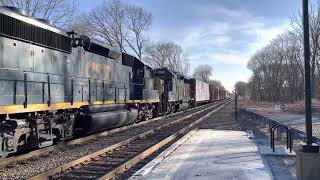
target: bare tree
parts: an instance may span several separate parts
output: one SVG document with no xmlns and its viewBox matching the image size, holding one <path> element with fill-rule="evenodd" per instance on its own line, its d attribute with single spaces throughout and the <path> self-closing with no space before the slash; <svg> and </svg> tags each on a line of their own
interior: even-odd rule
<svg viewBox="0 0 320 180">
<path fill-rule="evenodd" d="M 79 29 L 86 33 L 86 35 L 90 35 L 95 38 L 103 41 L 111 46 L 119 48 L 121 51 L 125 51 L 125 37 L 127 34 L 125 27 L 125 6 L 122 0 L 109 0 L 104 2 L 97 7 L 93 9 L 81 19 L 78 24 L 76 22 L 73 26 L 75 31 Z M 87 33 L 90 32 L 90 34 Z"/>
<path fill-rule="evenodd" d="M 284 34 L 279 36 L 271 41 L 270 44 L 255 53 L 251 58 L 247 66 L 253 73 L 252 77 L 248 84 L 251 94 L 252 98 L 256 100 L 273 101 L 291 101 L 300 100 L 303 96 L 303 64 L 301 60 L 302 53 L 302 49 L 301 44 L 297 43 L 297 39 L 289 33 Z"/>
<path fill-rule="evenodd" d="M 172 42 L 158 42 L 150 45 L 149 46 L 146 51 L 146 57 L 143 59 L 146 61 L 154 67 L 157 68 L 161 68 L 165 67 L 171 70 L 179 73 L 183 75 L 187 75 L 189 68 L 189 60 L 188 56 L 184 53 L 182 48 L 178 45 Z"/>
<path fill-rule="evenodd" d="M 320 1 L 316 1 L 316 4 L 311 5 L 310 8 L 309 22 L 310 26 L 310 39 L 311 63 L 310 61 L 311 69 L 311 80 L 312 96 L 314 97 L 316 89 L 316 85 L 315 83 L 317 80 L 316 71 L 316 67 L 319 63 L 320 39 Z M 294 30 L 291 33 L 299 40 L 302 45 L 303 41 L 303 23 L 302 18 L 303 20 L 301 13 L 300 14 L 297 18 L 297 16 L 293 16 L 291 19 L 291 23 Z"/>
<path fill-rule="evenodd" d="M 291 18 L 293 30 L 283 34 L 271 41 L 270 44 L 258 51 L 256 53 L 250 60 L 247 67 L 252 70 L 253 74 L 248 85 L 252 93 L 252 97 L 257 100 L 276 101 L 295 101 L 303 98 L 304 90 L 304 67 L 302 59 L 303 53 L 303 26 L 301 13 L 298 15 Z M 311 80 L 312 96 L 315 97 L 320 93 L 320 53 L 320 1 L 316 1 L 318 3 L 311 6 L 309 19 L 310 23 L 311 60 L 310 64 L 311 68 L 311 74 L 310 72 Z"/>
<path fill-rule="evenodd" d="M 216 80 L 209 80 L 209 82 L 208 83 L 218 88 L 223 88 L 222 83 L 220 81 Z"/>
<path fill-rule="evenodd" d="M 251 78 L 247 86 L 250 90 L 252 98 L 256 100 L 277 101 L 294 101 L 302 99 L 304 94 L 304 65 L 302 60 L 303 54 L 303 26 L 301 12 L 299 15 L 291 18 L 292 30 L 279 36 L 271 41 L 270 44 L 255 53 L 251 58 L 247 66 L 253 73 Z M 318 98 L 320 91 L 320 1 L 316 1 L 316 4 L 311 5 L 309 18 L 310 26 L 310 34 L 311 60 L 310 64 L 311 68 L 311 74 L 310 72 L 311 80 L 312 96 Z"/>
<path fill-rule="evenodd" d="M 124 52 L 131 52 L 135 54 L 141 60 L 147 45 L 148 39 L 145 34 L 148 30 L 151 25 L 152 21 L 152 17 L 151 13 L 140 7 L 132 5 L 127 4 L 121 0 L 105 0 L 102 4 L 95 8 L 91 10 L 88 14 L 84 14 L 76 21 L 72 24 L 71 28 L 77 32 L 85 34 L 92 37 L 103 41 L 110 45 L 119 49 Z"/>
<path fill-rule="evenodd" d="M 89 19 L 88 20 L 87 14 L 83 13 L 79 15 L 74 19 L 78 19 L 76 20 L 71 22 L 69 26 L 69 29 L 75 31 L 77 34 L 82 35 L 86 35 L 90 37 L 94 37 L 96 34 L 94 33 L 95 31 L 91 25 L 92 21 L 91 23 Z"/>
<path fill-rule="evenodd" d="M 182 75 L 188 76 L 189 74 L 190 64 L 190 60 L 189 56 L 185 53 L 183 53 L 182 56 L 181 62 L 180 60 L 181 65 L 176 68 L 178 68 L 178 72 L 181 72 Z"/>
<path fill-rule="evenodd" d="M 245 97 L 247 93 L 245 92 L 247 91 L 246 88 L 247 84 L 245 82 L 239 81 L 237 82 L 236 82 L 234 86 L 238 94 L 239 95 Z"/>
<path fill-rule="evenodd" d="M 0 5 L 3 6 L 10 6 L 18 8 L 24 10 L 27 16 L 28 16 L 45 19 L 52 21 L 52 23 L 58 27 L 64 28 L 68 26 L 75 16 L 78 5 L 78 4 L 76 0 L 44 0 L 0 0 Z"/>
<path fill-rule="evenodd" d="M 209 82 L 210 78 L 210 77 L 212 74 L 212 70 L 213 70 L 212 66 L 208 65 L 199 65 L 199 66 L 195 68 L 193 75 L 193 77 L 205 82 Z"/>
<path fill-rule="evenodd" d="M 127 29 L 129 30 L 128 32 L 128 36 L 125 36 L 124 38 L 129 47 L 132 49 L 139 59 L 142 59 L 142 56 L 144 51 L 146 47 L 147 39 L 144 34 L 149 28 L 151 26 L 152 20 L 152 14 L 141 7 L 136 6 L 132 5 L 127 5 L 126 10 L 125 24 Z"/>
</svg>

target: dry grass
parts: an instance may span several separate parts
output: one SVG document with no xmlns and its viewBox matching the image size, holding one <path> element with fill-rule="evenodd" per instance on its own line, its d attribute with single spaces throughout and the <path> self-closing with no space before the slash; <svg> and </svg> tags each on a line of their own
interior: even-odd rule
<svg viewBox="0 0 320 180">
<path fill-rule="evenodd" d="M 242 99 L 241 101 L 240 99 L 241 105 L 242 105 L 249 109 L 251 109 L 259 113 L 266 115 L 276 112 L 275 110 L 275 106 L 277 105 L 281 105 L 281 103 L 277 103 L 260 101 L 254 101 L 247 99 Z M 303 100 L 292 103 L 284 103 L 287 105 L 287 109 L 281 111 L 285 112 L 299 114 L 303 114 L 305 111 L 305 101 Z M 316 99 L 313 99 L 312 101 L 312 105 L 320 105 L 320 101 Z"/>
</svg>

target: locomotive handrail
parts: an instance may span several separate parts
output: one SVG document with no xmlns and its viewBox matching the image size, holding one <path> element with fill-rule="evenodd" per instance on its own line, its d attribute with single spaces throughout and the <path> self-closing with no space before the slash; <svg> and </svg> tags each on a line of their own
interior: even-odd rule
<svg viewBox="0 0 320 180">
<path fill-rule="evenodd" d="M 51 90 L 50 79 L 50 75 L 47 75 L 47 79 L 48 89 L 48 102 L 47 103 L 49 108 L 51 105 Z"/>
<path fill-rule="evenodd" d="M 51 82 L 50 79 L 50 75 L 55 75 L 57 74 L 45 73 L 41 73 L 39 74 L 47 75 L 46 81 L 36 81 L 28 80 L 28 75 L 26 71 L 22 71 L 24 72 L 23 80 L 11 79 L 1 79 L 0 77 L 0 81 L 13 81 L 14 83 L 13 92 L 14 90 L 14 95 L 13 100 L 15 105 L 16 104 L 17 86 L 17 82 L 23 82 L 24 84 L 24 100 L 23 104 L 24 108 L 27 108 L 28 104 L 28 83 L 38 83 L 42 84 L 42 101 L 44 104 L 44 98 L 45 84 L 48 84 L 47 90 L 48 92 L 48 97 L 47 104 L 49 108 L 51 105 L 51 85 L 56 84 L 61 85 L 65 85 L 66 83 Z M 97 82 L 101 80 L 103 87 L 105 93 L 105 82 L 106 82 L 112 86 L 108 88 L 113 88 L 115 89 L 114 93 L 115 93 L 114 101 L 117 102 L 117 90 L 124 89 L 125 91 L 125 100 L 127 100 L 126 85 L 133 86 L 143 86 L 143 84 L 114 81 L 104 80 L 89 78 L 80 78 L 88 80 L 88 85 L 89 91 L 88 102 L 90 105 L 91 101 L 91 82 L 92 80 L 96 81 L 96 100 L 98 95 L 97 93 L 97 89 L 98 87 Z M 71 78 L 71 90 L 72 88 L 71 97 L 71 105 L 73 105 L 74 101 L 74 79 L 79 77 L 73 76 L 66 76 Z M 103 102 L 105 102 L 106 95 L 104 92 L 103 97 Z M 80 83 L 76 83 L 82 86 L 82 87 L 87 85 L 85 85 Z M 63 75 L 56 75 L 59 76 L 65 76 Z M 82 101 L 84 100 L 82 96 Z M 40 73 L 38 72 L 33 72 L 36 73 Z M 2 69 L 4 68 L 0 68 L 0 70 Z M 11 69 L 9 70 L 13 70 L 15 69 Z M 123 84 L 123 86 L 121 85 L 119 84 Z"/>
<path fill-rule="evenodd" d="M 88 101 L 89 105 L 91 102 L 91 81 L 89 77 L 88 82 L 89 84 L 88 85 L 89 91 L 88 94 L 89 92 Z"/>
<path fill-rule="evenodd" d="M 80 78 L 86 80 L 92 79 L 90 80 L 92 80 L 111 83 L 123 84 L 134 85 L 142 86 L 145 84 L 131 83 L 116 81 L 103 80 L 88 78 Z M 24 81 L 25 80 L 9 79 L 1 79 L 0 77 L 0 81 L 15 81 L 24 82 Z M 36 81 L 26 80 L 25 82 L 30 83 L 42 83 L 46 81 Z M 59 84 L 63 85 L 65 83 L 57 83 L 53 82 L 50 84 Z M 76 78 L 77 80 L 77 77 L 75 76 L 70 76 L 71 80 L 72 78 Z"/>
<path fill-rule="evenodd" d="M 73 105 L 74 101 L 74 82 L 72 77 L 71 82 L 71 105 Z M 104 83 L 103 82 L 103 84 L 104 84 Z M 103 102 L 104 102 L 104 101 L 103 100 Z"/>
<path fill-rule="evenodd" d="M 76 76 L 72 76 L 57 74 L 52 73 L 36 72 L 23 70 L 19 69 L 5 68 L 0 68 L 0 70 L 1 70 L 18 71 L 24 73 L 32 73 L 46 75 L 50 75 L 63 77 L 72 78 L 88 80 L 90 79 L 98 81 L 106 82 L 117 83 L 122 83 L 136 85 L 144 85 L 144 83 L 141 84 L 137 83 L 131 83 L 119 81 L 109 80 L 105 80 L 101 79 L 91 78 Z M 0 80 L 5 81 L 13 81 L 15 80 L 9 79 L 0 79 Z M 37 81 L 26 81 L 29 82 L 36 82 L 41 83 L 43 82 Z M 143 78 L 146 79 L 153 79 L 151 78 Z M 63 84 L 61 83 L 54 83 L 57 84 Z M 52 82 L 51 84 L 53 84 Z"/>
<path fill-rule="evenodd" d="M 27 109 L 27 103 L 28 101 L 27 96 L 28 98 L 27 93 L 27 81 L 26 83 L 27 79 L 27 75 L 28 74 L 24 73 L 24 90 L 25 100 L 23 104 L 25 109 L 26 107 Z"/>
</svg>

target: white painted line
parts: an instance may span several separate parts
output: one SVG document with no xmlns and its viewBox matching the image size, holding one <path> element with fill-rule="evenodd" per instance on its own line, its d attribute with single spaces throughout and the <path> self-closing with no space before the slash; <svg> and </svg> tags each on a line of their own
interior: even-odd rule
<svg viewBox="0 0 320 180">
<path fill-rule="evenodd" d="M 268 155 L 285 156 L 294 156 L 297 154 L 292 150 L 291 154 L 290 151 L 290 150 L 285 147 L 287 146 L 281 145 L 276 145 L 275 148 L 275 152 L 273 152 L 273 149 L 269 146 L 258 146 L 259 152 L 260 154 L 264 155 Z"/>
<path fill-rule="evenodd" d="M 145 176 L 146 175 L 152 171 L 161 161 L 167 157 L 172 153 L 181 145 L 193 135 L 197 130 L 197 129 L 191 131 L 176 142 L 160 154 L 154 159 L 130 177 L 129 180 L 133 180 L 139 177 Z"/>
</svg>

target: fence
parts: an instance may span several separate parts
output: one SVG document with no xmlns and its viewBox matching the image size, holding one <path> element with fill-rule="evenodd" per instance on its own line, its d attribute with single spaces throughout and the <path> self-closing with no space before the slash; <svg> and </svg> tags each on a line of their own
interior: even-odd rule
<svg viewBox="0 0 320 180">
<path fill-rule="evenodd" d="M 277 131 L 278 138 L 282 136 L 280 135 L 285 132 L 287 133 L 287 147 L 293 145 L 289 141 L 295 140 L 299 140 L 304 141 L 306 136 L 304 132 L 286 125 L 262 115 L 248 110 L 240 107 L 239 112 L 239 118 L 242 120 L 249 120 L 257 123 L 263 127 L 268 128 L 269 132 L 270 132 L 272 137 L 271 140 L 271 147 L 274 148 L 274 133 L 276 129 Z M 320 142 L 320 139 L 316 137 L 313 137 L 313 142 Z M 292 137 L 288 137 L 288 136 L 290 136 Z"/>
</svg>

